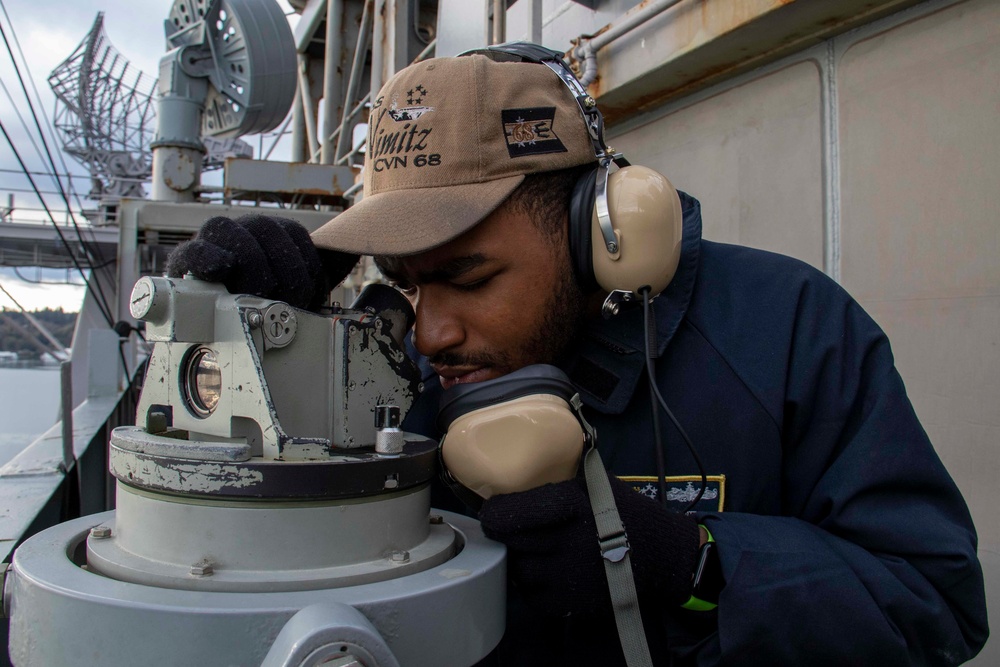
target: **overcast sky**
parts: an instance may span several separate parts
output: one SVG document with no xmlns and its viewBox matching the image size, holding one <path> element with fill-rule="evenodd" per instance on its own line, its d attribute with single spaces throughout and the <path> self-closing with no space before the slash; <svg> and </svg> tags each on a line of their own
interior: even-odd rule
<svg viewBox="0 0 1000 667">
<path fill-rule="evenodd" d="M 105 31 L 112 44 L 134 65 L 152 77 L 156 77 L 159 61 L 165 51 L 163 25 L 172 5 L 172 0 L 1 0 L 11 23 L 0 13 L 0 19 L 7 38 L 16 54 L 15 35 L 26 58 L 45 113 L 52 119 L 54 100 L 47 82 L 48 75 L 75 50 L 90 29 L 98 13 L 103 10 Z M 80 287 L 48 285 L 41 286 L 23 282 L 8 269 L 0 271 L 0 282 L 28 309 L 60 306 L 67 310 L 77 310 L 83 293 Z M 0 89 L 0 118 L 23 159 L 32 171 L 51 171 L 31 143 L 6 95 Z M 0 78 L 14 99 L 18 111 L 31 128 L 35 140 L 41 148 L 29 111 L 6 49 L 0 41 Z M 9 188 L 30 188 L 30 184 L 19 174 L 0 172 L 0 205 L 6 205 Z M 0 136 L 0 169 L 21 170 L 5 140 Z M 40 190 L 56 190 L 53 180 L 45 177 L 35 177 Z M 15 193 L 15 204 L 36 207 L 25 193 Z M 59 196 L 48 196 L 47 200 L 54 213 L 62 204 Z M 72 172 L 85 173 L 84 169 L 67 157 L 66 162 Z M 89 186 L 84 180 L 75 181 L 76 189 L 84 194 Z M 8 298 L 0 292 L 0 307 L 14 307 Z M 65 276 L 65 272 L 41 276 L 47 281 Z M 36 279 L 34 270 L 21 271 Z M 28 217 L 30 213 L 22 212 L 14 217 Z M 287 1 L 280 4 L 288 13 Z M 60 222 L 66 218 L 57 213 Z M 22 77 L 29 74 L 22 68 Z M 95 204 L 84 200 L 88 207 Z"/>
</svg>

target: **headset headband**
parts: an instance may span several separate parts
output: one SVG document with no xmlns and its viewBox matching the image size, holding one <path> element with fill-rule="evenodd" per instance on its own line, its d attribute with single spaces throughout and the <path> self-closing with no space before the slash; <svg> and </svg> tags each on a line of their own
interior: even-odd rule
<svg viewBox="0 0 1000 667">
<path fill-rule="evenodd" d="M 588 93 L 562 58 L 562 53 L 539 45 L 523 42 L 512 42 L 468 51 L 460 55 L 480 54 L 499 62 L 528 62 L 542 64 L 554 72 L 567 87 L 577 102 L 594 146 L 596 161 L 609 154 L 604 138 L 604 125 L 603 116 L 597 108 L 595 100 Z"/>
<path fill-rule="evenodd" d="M 527 42 L 512 42 L 463 52 L 460 56 L 480 54 L 498 62 L 528 62 L 542 64 L 552 70 L 567 87 L 578 104 L 593 145 L 598 166 L 596 176 L 595 204 L 599 225 L 607 252 L 612 255 L 618 252 L 618 242 L 613 229 L 607 197 L 608 178 L 611 162 L 622 168 L 629 164 L 622 154 L 613 152 L 606 144 L 604 137 L 604 120 L 594 99 L 586 90 L 563 59 L 560 52 Z"/>
</svg>

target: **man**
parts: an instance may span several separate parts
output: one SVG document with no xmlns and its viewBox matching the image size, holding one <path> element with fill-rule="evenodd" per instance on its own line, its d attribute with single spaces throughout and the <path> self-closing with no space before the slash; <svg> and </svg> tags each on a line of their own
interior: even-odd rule
<svg viewBox="0 0 1000 667">
<path fill-rule="evenodd" d="M 884 334 L 843 290 L 816 270 L 787 257 L 703 241 L 699 202 L 681 192 L 683 239 L 676 275 L 653 303 L 655 384 L 677 420 L 654 437 L 643 309 L 628 309 L 606 320 L 599 313 L 605 295 L 573 256 L 567 212 L 596 163 L 594 136 L 583 121 L 586 110 L 548 65 L 474 55 L 426 61 L 408 68 L 388 82 L 374 102 L 370 121 L 364 199 L 312 235 L 326 267 L 348 253 L 372 255 L 416 309 L 412 343 L 426 376 L 426 389 L 403 427 L 437 437 L 437 403 L 443 389 L 500 377 L 533 363 L 555 364 L 567 372 L 583 399 L 586 419 L 596 427 L 599 453 L 613 478 L 614 495 L 627 535 L 644 627 L 655 664 L 878 665 L 959 664 L 977 653 L 988 633 L 975 533 L 966 507 L 912 411 Z M 586 487 L 579 478 L 486 499 L 479 514 L 488 535 L 508 545 L 510 590 L 507 634 L 494 657 L 502 664 L 624 664 Z M 242 292 L 254 266 L 269 265 L 278 284 L 293 264 L 301 281 L 322 283 L 323 269 L 299 231 L 259 219 L 239 224 L 216 220 L 171 259 L 170 273 L 192 271 Z M 719 557 L 717 571 L 702 570 L 721 590 L 711 604 L 692 604 L 699 556 L 712 551 Z M 669 484 L 658 485 L 657 451 L 662 451 Z M 703 493 L 695 455 L 703 462 L 708 483 Z M 245 260 L 252 245 L 263 258 Z M 275 296 L 267 285 L 248 290 Z"/>
</svg>

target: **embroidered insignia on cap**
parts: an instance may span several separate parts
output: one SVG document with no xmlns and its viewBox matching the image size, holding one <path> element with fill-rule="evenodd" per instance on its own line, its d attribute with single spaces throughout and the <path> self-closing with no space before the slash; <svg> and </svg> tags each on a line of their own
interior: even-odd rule
<svg viewBox="0 0 1000 667">
<path fill-rule="evenodd" d="M 388 114 L 394 121 L 399 122 L 414 121 L 421 117 L 423 114 L 434 111 L 434 107 L 424 106 L 419 106 L 427 92 L 422 85 L 418 85 L 415 89 L 408 91 L 408 97 L 407 102 L 412 106 L 402 107 L 398 107 L 396 96 L 394 95 L 389 109 Z"/>
<path fill-rule="evenodd" d="M 567 152 L 566 148 L 553 130 L 555 107 L 540 107 L 536 108 L 502 110 L 502 121 L 509 154 L 511 158 L 558 152 Z"/>
<path fill-rule="evenodd" d="M 412 105 L 417 105 L 422 104 L 423 96 L 427 94 L 427 90 L 421 85 L 419 84 L 407 92 L 407 104 Z"/>
</svg>

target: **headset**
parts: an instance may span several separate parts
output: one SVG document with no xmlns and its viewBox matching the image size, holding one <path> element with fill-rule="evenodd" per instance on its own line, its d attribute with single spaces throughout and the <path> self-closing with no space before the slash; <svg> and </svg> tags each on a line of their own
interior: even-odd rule
<svg viewBox="0 0 1000 667">
<path fill-rule="evenodd" d="M 527 366 L 497 379 L 471 384 L 459 384 L 443 392 L 437 420 L 439 428 L 446 433 L 439 448 L 442 479 L 464 503 L 478 510 L 483 500 L 497 494 L 521 491 L 574 478 L 586 446 L 593 443 L 593 431 L 580 412 L 576 389 L 565 374 L 554 366 L 537 364 Z"/>
<path fill-rule="evenodd" d="M 680 432 L 701 473 L 702 487 L 685 512 L 700 500 L 708 483 L 705 469 L 690 439 L 667 406 L 656 384 L 653 324 L 651 301 L 670 284 L 679 262 L 683 225 L 679 194 L 665 177 L 651 169 L 631 165 L 605 143 L 603 115 L 557 51 L 517 41 L 467 52 L 460 55 L 481 54 L 496 61 L 540 63 L 553 71 L 568 88 L 578 104 L 595 151 L 596 166 L 578 179 L 569 202 L 569 246 L 576 276 L 587 294 L 599 288 L 609 292 L 602 309 L 605 317 L 617 315 L 626 303 L 640 301 L 643 308 L 646 346 L 660 502 L 666 509 L 665 466 L 659 416 L 661 406 Z M 567 377 L 554 366 L 529 366 L 502 377 L 472 385 L 457 385 L 443 391 L 437 425 L 446 432 L 439 449 L 443 479 L 463 501 L 477 508 L 494 493 L 511 493 L 573 478 L 582 468 L 599 533 L 624 532 L 601 459 L 596 452 L 596 434 L 583 417 L 580 397 Z M 626 547 L 621 557 L 604 561 L 623 650 L 629 665 L 651 665 Z"/>
<path fill-rule="evenodd" d="M 708 485 L 705 470 L 693 444 L 663 398 L 655 381 L 654 356 L 650 341 L 655 340 L 651 301 L 669 285 L 677 269 L 681 250 L 683 219 L 679 195 L 667 178 L 650 168 L 632 165 L 604 141 L 604 120 L 595 102 L 562 58 L 562 53 L 531 43 L 513 42 L 467 51 L 459 56 L 479 54 L 498 62 L 527 62 L 546 66 L 558 76 L 575 98 L 594 148 L 596 166 L 579 177 L 569 203 L 569 246 L 575 273 L 586 294 L 601 288 L 608 293 L 601 310 L 606 318 L 619 314 L 623 306 L 638 303 L 643 305 L 647 364 L 653 403 L 652 410 L 660 499 L 666 507 L 665 472 L 659 414 L 660 406 L 679 431 L 701 474 L 701 490 L 684 511 L 694 508 Z M 554 366 L 536 366 L 470 387 L 454 386 L 443 393 L 438 423 L 442 431 L 450 431 L 459 419 L 471 414 L 484 421 L 493 419 L 491 410 L 524 395 L 558 396 L 564 401 L 575 392 L 569 380 Z M 476 506 L 486 494 L 473 492 L 449 471 L 449 457 L 455 463 L 457 456 L 443 457 L 444 479 L 466 503 Z M 579 449 L 568 445 L 562 449 L 563 463 L 572 457 L 579 462 Z M 576 406 L 575 413 L 587 437 L 595 436 Z M 526 484 L 538 483 L 537 471 L 518 480 Z M 445 451 L 446 434 L 441 450 Z"/>
<path fill-rule="evenodd" d="M 531 62 L 546 66 L 556 74 L 576 100 L 594 148 L 596 166 L 580 177 L 574 189 L 569 206 L 569 246 L 575 272 L 582 289 L 587 293 L 601 289 L 608 293 L 603 310 L 606 317 L 617 314 L 623 303 L 637 301 L 645 289 L 649 291 L 650 300 L 664 290 L 673 278 L 679 261 L 682 236 L 682 212 L 678 193 L 666 177 L 647 167 L 630 165 L 623 155 L 608 147 L 604 137 L 604 119 L 595 102 L 557 51 L 525 42 L 512 42 L 464 52 L 461 56 L 479 54 L 499 62 Z M 619 168 L 612 172 L 612 164 Z"/>
</svg>

